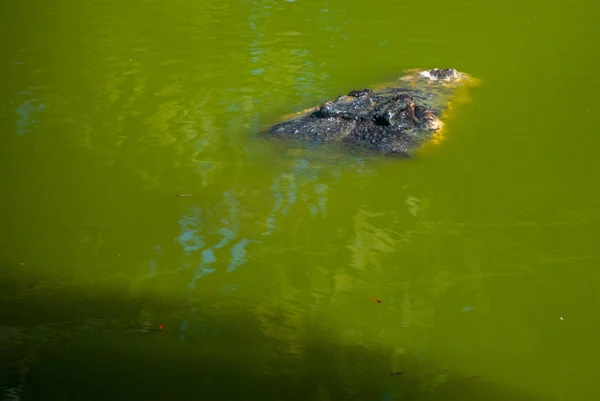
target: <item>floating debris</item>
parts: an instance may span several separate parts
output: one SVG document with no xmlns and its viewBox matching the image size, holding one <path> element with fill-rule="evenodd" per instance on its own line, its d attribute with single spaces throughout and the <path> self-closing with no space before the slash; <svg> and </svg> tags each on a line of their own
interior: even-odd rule
<svg viewBox="0 0 600 401">
<path fill-rule="evenodd" d="M 389 373 L 390 376 L 394 376 L 402 374 L 404 372 L 393 372 Z"/>
<path fill-rule="evenodd" d="M 183 194 L 178 194 L 179 197 L 189 197 L 193 196 L 193 194 L 181 193 Z"/>
</svg>

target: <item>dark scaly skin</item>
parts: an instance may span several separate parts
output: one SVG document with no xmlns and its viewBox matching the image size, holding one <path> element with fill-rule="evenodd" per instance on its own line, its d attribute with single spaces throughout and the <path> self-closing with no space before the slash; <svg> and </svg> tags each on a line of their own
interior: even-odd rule
<svg viewBox="0 0 600 401">
<path fill-rule="evenodd" d="M 339 142 L 361 148 L 372 150 L 382 154 L 394 154 L 407 155 L 442 128 L 441 116 L 450 101 L 455 90 L 470 80 L 468 76 L 453 69 L 434 69 L 423 71 L 412 71 L 397 81 L 377 89 L 354 90 L 332 101 L 325 102 L 320 106 L 303 111 L 271 127 L 267 134 L 276 137 L 305 140 L 316 142 Z"/>
</svg>

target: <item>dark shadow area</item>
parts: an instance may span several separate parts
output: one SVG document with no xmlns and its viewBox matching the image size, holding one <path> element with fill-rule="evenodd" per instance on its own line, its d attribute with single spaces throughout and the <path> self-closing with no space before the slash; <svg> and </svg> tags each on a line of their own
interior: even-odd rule
<svg viewBox="0 0 600 401">
<path fill-rule="evenodd" d="M 151 301 L 143 294 L 119 299 L 117 292 L 90 301 L 97 307 L 107 304 L 104 317 L 73 302 L 90 303 L 70 288 L 69 292 L 57 293 L 45 298 L 32 296 L 2 300 L 2 323 L 0 330 L 0 386 L 2 399 L 58 401 L 83 400 L 322 400 L 455 400 L 517 401 L 542 399 L 487 382 L 486 378 L 470 377 L 450 370 L 439 355 L 430 360 L 409 354 L 397 356 L 392 349 L 374 341 L 367 343 L 341 336 L 318 319 L 289 319 L 298 313 L 281 307 L 244 303 L 239 300 L 195 299 L 193 305 L 183 306 L 180 300 Z M 21 308 L 31 315 L 32 302 L 43 302 L 39 322 L 26 325 L 16 312 Z M 73 312 L 70 320 L 68 310 Z"/>
</svg>

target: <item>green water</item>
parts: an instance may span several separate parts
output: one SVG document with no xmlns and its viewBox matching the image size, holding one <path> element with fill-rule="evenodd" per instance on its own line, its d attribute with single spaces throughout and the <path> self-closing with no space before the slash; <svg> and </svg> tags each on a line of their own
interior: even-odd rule
<svg viewBox="0 0 600 401">
<path fill-rule="evenodd" d="M 597 118 L 600 108 L 599 8 L 593 0 L 396 2 L 391 0 L 117 1 L 30 0 L 3 2 L 1 6 L 0 166 L 2 177 L 0 268 L 0 400 L 381 400 L 594 400 L 599 396 L 596 383 L 600 353 L 600 204 Z M 353 90 L 393 79 L 407 68 L 455 67 L 482 80 L 465 101 L 455 104 L 446 125 L 444 141 L 409 160 L 383 160 L 268 142 L 257 133 L 282 116 Z"/>
</svg>

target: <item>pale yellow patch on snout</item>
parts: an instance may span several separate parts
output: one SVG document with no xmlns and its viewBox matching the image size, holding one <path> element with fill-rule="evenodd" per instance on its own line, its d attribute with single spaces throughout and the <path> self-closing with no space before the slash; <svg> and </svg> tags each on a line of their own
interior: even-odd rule
<svg viewBox="0 0 600 401">
<path fill-rule="evenodd" d="M 283 121 L 307 115 L 316 111 L 319 110 L 320 106 L 316 106 L 311 108 L 310 108 L 297 112 L 286 115 L 281 118 L 281 121 Z"/>
<path fill-rule="evenodd" d="M 464 74 L 464 76 L 462 84 L 454 90 L 451 100 L 447 103 L 443 113 L 440 117 L 440 129 L 435 132 L 430 140 L 422 146 L 419 152 L 425 152 L 433 146 L 436 146 L 443 142 L 446 138 L 445 125 L 443 121 L 447 122 L 454 118 L 455 114 L 455 105 L 462 104 L 469 102 L 471 98 L 469 89 L 482 84 L 482 81 Z"/>
</svg>

